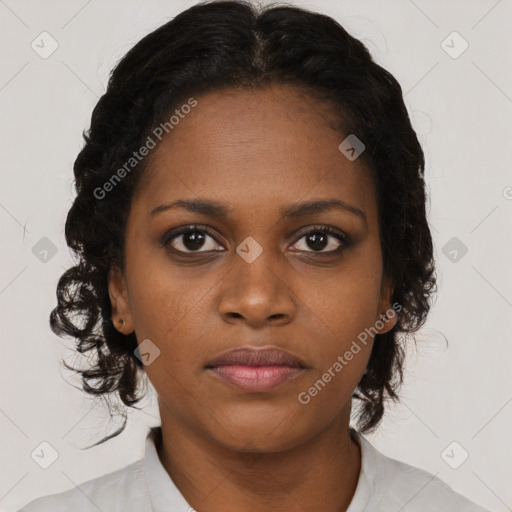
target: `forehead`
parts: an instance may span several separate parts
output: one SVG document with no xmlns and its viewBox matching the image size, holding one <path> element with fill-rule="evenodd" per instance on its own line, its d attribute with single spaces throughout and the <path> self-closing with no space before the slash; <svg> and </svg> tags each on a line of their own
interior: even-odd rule
<svg viewBox="0 0 512 512">
<path fill-rule="evenodd" d="M 162 140 L 150 155 L 143 183 L 134 200 L 135 208 L 142 208 L 147 212 L 162 203 L 177 199 L 208 196 L 226 204 L 234 211 L 239 207 L 251 207 L 253 212 L 266 212 L 284 204 L 290 204 L 313 197 L 338 197 L 346 202 L 357 203 L 362 210 L 370 210 L 375 199 L 373 182 L 368 171 L 360 159 L 350 161 L 337 148 L 347 135 L 338 128 L 339 123 L 330 104 L 316 100 L 297 89 L 287 86 L 272 86 L 264 89 L 252 90 L 224 90 L 196 97 L 197 105 L 187 115 L 182 115 L 178 123 Z"/>
</svg>

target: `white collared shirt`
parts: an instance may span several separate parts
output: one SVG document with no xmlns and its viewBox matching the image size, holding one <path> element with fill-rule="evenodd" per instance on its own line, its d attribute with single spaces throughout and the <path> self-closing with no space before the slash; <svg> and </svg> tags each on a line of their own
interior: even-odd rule
<svg viewBox="0 0 512 512">
<path fill-rule="evenodd" d="M 146 437 L 144 458 L 115 471 L 85 482 L 70 490 L 37 498 L 17 512 L 62 512 L 71 510 L 75 512 L 166 512 L 194 512 L 172 480 L 160 461 L 155 444 L 161 434 L 161 427 L 152 427 Z M 425 471 L 385 456 L 375 448 L 360 433 L 353 433 L 361 448 L 361 469 L 356 490 L 347 512 L 488 512 L 457 493 L 435 476 Z M 318 511 L 323 509 L 319 503 Z"/>
</svg>

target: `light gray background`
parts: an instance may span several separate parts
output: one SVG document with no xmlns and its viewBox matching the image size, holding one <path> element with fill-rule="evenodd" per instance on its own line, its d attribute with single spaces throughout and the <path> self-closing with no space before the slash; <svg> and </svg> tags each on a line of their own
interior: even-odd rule
<svg viewBox="0 0 512 512">
<path fill-rule="evenodd" d="M 390 408 L 378 433 L 368 437 L 381 452 L 432 472 L 461 493 L 493 511 L 512 510 L 511 466 L 512 380 L 511 374 L 512 250 L 510 220 L 512 211 L 511 136 L 512 89 L 510 32 L 512 9 L 511 0 L 449 1 L 434 0 L 348 1 L 293 2 L 333 16 L 353 35 L 365 41 L 376 60 L 396 76 L 404 91 L 406 103 L 425 152 L 430 203 L 430 218 L 437 256 L 440 293 L 415 349 L 411 346 L 401 404 Z M 89 126 L 91 111 L 105 88 L 107 77 L 114 63 L 143 36 L 195 2 L 191 1 L 41 1 L 0 0 L 0 97 L 2 141 L 0 215 L 2 229 L 0 299 L 2 319 L 1 398 L 0 408 L 1 450 L 0 509 L 12 512 L 35 497 L 62 491 L 133 462 L 143 456 L 143 442 L 148 426 L 159 424 L 155 397 L 146 399 L 144 412 L 130 411 L 128 428 L 123 435 L 87 452 L 79 450 L 115 429 L 102 405 L 94 403 L 64 379 L 80 388 L 80 381 L 60 365 L 60 358 L 75 362 L 72 340 L 64 341 L 50 333 L 48 314 L 55 305 L 55 287 L 60 274 L 73 263 L 63 236 L 65 217 L 73 199 L 72 164 L 82 145 L 81 131 Z M 31 452 L 43 441 L 48 441 L 60 456 L 46 471 L 33 462 Z M 49 32 L 60 46 L 51 56 L 44 60 L 30 46 L 43 30 Z M 470 456 L 458 469 L 452 469 L 440 455 L 455 440 Z M 459 58 L 450 57 L 440 44 L 455 30 L 470 44 Z M 44 264 L 31 250 L 45 236 L 57 247 L 57 253 Z M 467 247 L 467 253 L 454 262 L 442 249 L 453 236 Z M 458 445 L 448 457 L 456 462 L 462 452 Z M 462 42 L 452 38 L 446 42 L 457 52 Z M 447 350 L 442 333 L 450 340 Z"/>
</svg>

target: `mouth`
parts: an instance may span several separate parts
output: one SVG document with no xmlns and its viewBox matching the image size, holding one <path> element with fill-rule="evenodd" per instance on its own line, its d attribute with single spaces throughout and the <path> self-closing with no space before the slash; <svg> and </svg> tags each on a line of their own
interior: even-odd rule
<svg viewBox="0 0 512 512">
<path fill-rule="evenodd" d="M 210 362 L 205 368 L 212 376 L 247 392 L 266 392 L 301 375 L 307 368 L 300 359 L 285 351 L 275 348 L 263 348 L 257 349 L 250 347 L 245 347 L 224 352 Z"/>
</svg>

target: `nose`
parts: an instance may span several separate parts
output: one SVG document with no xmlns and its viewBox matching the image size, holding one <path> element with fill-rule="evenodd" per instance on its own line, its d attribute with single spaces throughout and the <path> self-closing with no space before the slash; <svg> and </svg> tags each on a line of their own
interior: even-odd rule
<svg viewBox="0 0 512 512">
<path fill-rule="evenodd" d="M 265 255 L 265 250 L 256 260 L 249 263 L 237 255 L 232 267 L 222 280 L 221 289 L 221 295 L 218 305 L 219 313 L 227 323 L 244 322 L 252 327 L 258 327 L 269 324 L 276 325 L 283 325 L 292 321 L 296 314 L 297 306 L 289 281 L 289 274 L 276 261 L 272 262 Z"/>
</svg>

